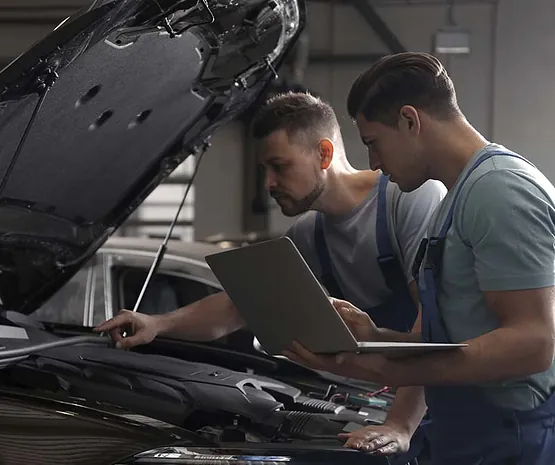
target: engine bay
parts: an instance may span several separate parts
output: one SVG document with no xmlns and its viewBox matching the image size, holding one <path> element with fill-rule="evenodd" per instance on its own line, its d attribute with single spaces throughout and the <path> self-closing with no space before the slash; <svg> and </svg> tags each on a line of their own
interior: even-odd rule
<svg viewBox="0 0 555 465">
<path fill-rule="evenodd" d="M 36 394 L 53 393 L 64 397 L 85 399 L 104 405 L 116 406 L 130 412 L 166 422 L 195 433 L 213 443 L 244 442 L 288 442 L 321 441 L 340 445 L 337 435 L 370 424 L 383 423 L 392 396 L 386 392 L 368 393 L 338 383 L 316 382 L 310 391 L 269 377 L 227 369 L 220 366 L 177 359 L 161 355 L 152 355 L 88 345 L 78 345 L 47 350 L 0 370 L 0 384 L 3 388 L 22 389 Z"/>
</svg>

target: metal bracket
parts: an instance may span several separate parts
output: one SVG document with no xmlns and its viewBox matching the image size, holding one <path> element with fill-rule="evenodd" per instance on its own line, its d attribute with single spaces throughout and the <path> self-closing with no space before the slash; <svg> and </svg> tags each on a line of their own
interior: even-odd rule
<svg viewBox="0 0 555 465">
<path fill-rule="evenodd" d="M 397 37 L 383 20 L 370 3 L 366 0 L 350 0 L 352 5 L 361 15 L 375 32 L 382 41 L 392 53 L 398 53 L 405 52 L 406 48 L 401 43 Z"/>
</svg>

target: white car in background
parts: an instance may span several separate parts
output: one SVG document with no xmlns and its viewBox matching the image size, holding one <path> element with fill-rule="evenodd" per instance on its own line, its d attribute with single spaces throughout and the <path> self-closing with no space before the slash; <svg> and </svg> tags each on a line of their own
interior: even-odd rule
<svg viewBox="0 0 555 465">
<path fill-rule="evenodd" d="M 114 316 L 121 309 L 133 309 L 160 245 L 160 240 L 125 237 L 112 237 L 106 242 L 77 274 L 35 312 L 28 317 L 34 321 L 56 329 L 75 327 L 91 328 Z M 152 315 L 167 313 L 222 290 L 221 286 L 205 261 L 204 256 L 223 250 L 221 246 L 200 242 L 188 242 L 172 240 L 168 243 L 165 255 L 149 285 L 138 311 Z M 246 329 L 215 341 L 215 345 L 220 345 L 247 352 L 253 352 L 253 335 Z"/>
</svg>

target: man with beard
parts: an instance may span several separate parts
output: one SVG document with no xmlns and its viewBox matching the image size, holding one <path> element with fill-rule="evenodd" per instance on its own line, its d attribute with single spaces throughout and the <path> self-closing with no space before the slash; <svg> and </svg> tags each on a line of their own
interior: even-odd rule
<svg viewBox="0 0 555 465">
<path fill-rule="evenodd" d="M 295 244 L 314 273 L 333 298 L 350 301 L 365 310 L 379 327 L 409 333 L 417 320 L 418 296 L 411 269 L 420 241 L 424 235 L 429 218 L 447 191 L 438 181 L 429 181 L 413 192 L 404 194 L 384 173 L 368 170 L 358 170 L 351 166 L 347 159 L 338 121 L 330 105 L 310 94 L 288 92 L 269 99 L 256 116 L 253 127 L 257 158 L 265 172 L 265 186 L 287 217 L 299 217 L 286 234 Z M 214 340 L 238 330 L 244 323 L 226 293 L 221 292 L 164 315 L 148 316 L 124 310 L 97 328 L 99 332 L 111 332 L 119 347 L 127 348 L 151 342 L 157 335 L 175 333 L 186 339 L 197 341 Z M 133 334 L 123 339 L 122 334 L 129 325 Z"/>
<path fill-rule="evenodd" d="M 300 216 L 287 233 L 322 284 L 335 299 L 334 304 L 359 340 L 365 340 L 367 333 L 358 332 L 348 305 L 343 307 L 343 298 L 366 311 L 380 328 L 381 336 L 372 335 L 373 339 L 391 340 L 390 335 L 405 335 L 419 325 L 417 288 L 412 277 L 411 268 L 429 219 L 447 191 L 438 181 L 430 181 L 410 193 L 404 193 L 381 172 L 370 170 L 356 170 L 347 160 L 339 124 L 331 106 L 308 93 L 285 93 L 270 99 L 258 113 L 253 124 L 253 132 L 258 160 L 265 170 L 265 186 L 287 217 Z M 100 332 L 109 331 L 119 347 L 126 348 L 148 343 L 158 335 L 177 334 L 189 340 L 204 341 L 217 339 L 242 328 L 244 324 L 228 295 L 222 291 L 167 314 L 152 316 L 124 310 L 95 329 Z M 416 428 L 425 409 L 423 403 L 405 434 L 398 434 L 399 450 L 403 449 Z M 393 423 L 396 411 L 407 411 L 403 406 L 404 393 L 398 393 L 389 418 Z M 132 334 L 124 338 L 122 334 L 130 329 Z"/>
</svg>

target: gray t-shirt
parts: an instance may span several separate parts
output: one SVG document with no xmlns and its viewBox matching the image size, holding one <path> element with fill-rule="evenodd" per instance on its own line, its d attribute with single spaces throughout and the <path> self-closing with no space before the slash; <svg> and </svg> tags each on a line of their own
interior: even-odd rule
<svg viewBox="0 0 555 465">
<path fill-rule="evenodd" d="M 377 184 L 369 193 L 366 199 L 348 214 L 340 216 L 324 215 L 323 229 L 336 278 L 346 299 L 360 308 L 370 308 L 381 304 L 391 295 L 377 262 L 378 252 L 376 238 L 376 221 L 378 194 Z M 429 219 L 447 191 L 442 183 L 435 181 L 429 181 L 411 193 L 403 193 L 395 183 L 389 182 L 387 186 L 386 195 L 388 230 L 391 244 L 407 276 L 407 282 L 412 281 L 412 265 L 421 240 L 425 235 Z M 320 279 L 321 269 L 315 248 L 314 231 L 316 212 L 311 211 L 302 215 L 289 230 L 287 234 L 295 244 L 318 279 Z"/>
<path fill-rule="evenodd" d="M 438 284 L 438 306 L 449 335 L 454 343 L 477 337 L 498 328 L 497 320 L 486 304 L 483 292 L 540 288 L 555 285 L 555 189 L 546 177 L 537 169 L 525 161 L 511 156 L 494 156 L 477 167 L 464 184 L 454 210 L 453 221 L 445 240 L 441 273 Z M 500 405 L 523 410 L 534 408 L 549 396 L 555 386 L 555 365 L 548 371 L 525 379 L 483 386 L 486 393 Z M 442 227 L 456 190 L 473 163 L 486 151 L 508 150 L 498 144 L 490 144 L 475 154 L 430 221 L 429 236 L 437 235 Z"/>
</svg>

